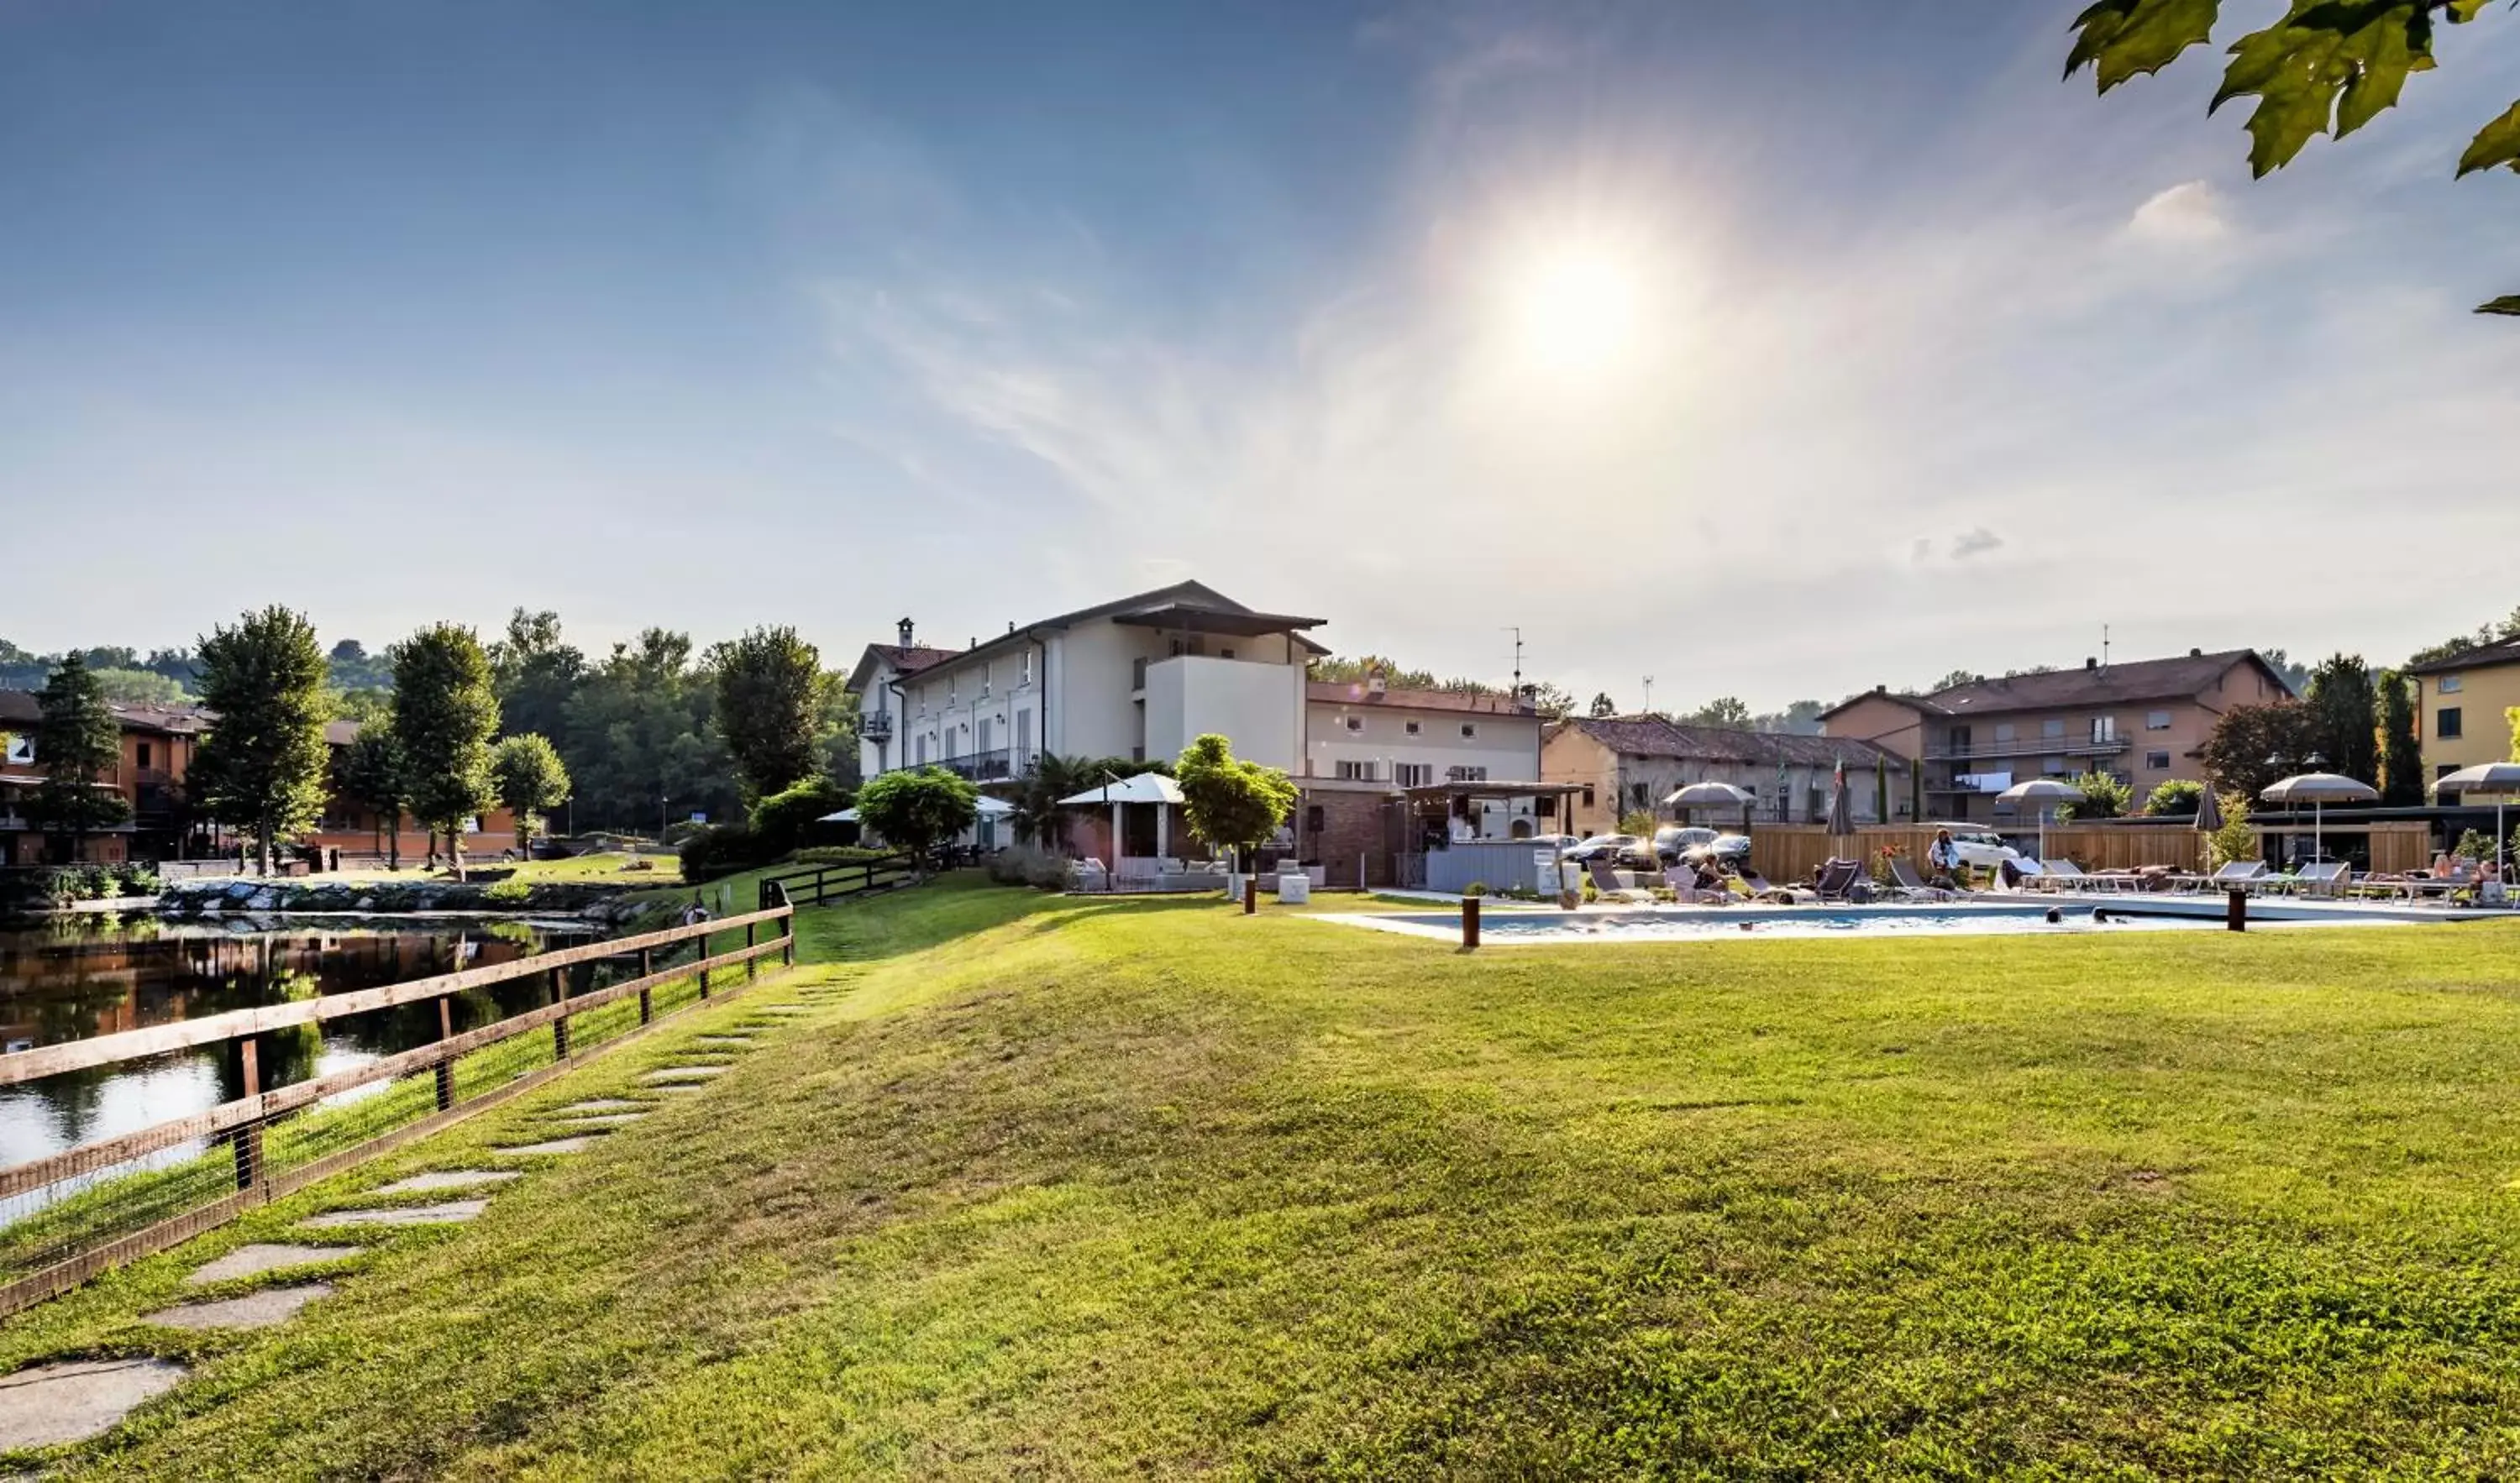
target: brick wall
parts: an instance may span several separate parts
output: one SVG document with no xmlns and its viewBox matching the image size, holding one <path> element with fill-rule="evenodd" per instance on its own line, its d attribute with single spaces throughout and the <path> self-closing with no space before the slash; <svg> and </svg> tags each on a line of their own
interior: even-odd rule
<svg viewBox="0 0 2520 1483">
<path fill-rule="evenodd" d="M 1295 815 L 1300 858 L 1324 865 L 1327 884 L 1337 886 L 1385 886 L 1395 883 L 1395 836 L 1401 805 L 1379 791 L 1308 788 L 1300 796 Z M 1358 880 L 1360 855 L 1364 861 L 1365 880 Z"/>
</svg>

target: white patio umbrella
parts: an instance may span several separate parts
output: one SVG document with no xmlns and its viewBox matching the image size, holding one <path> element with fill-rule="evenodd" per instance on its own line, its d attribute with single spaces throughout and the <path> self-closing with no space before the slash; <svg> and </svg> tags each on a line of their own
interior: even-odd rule
<svg viewBox="0 0 2520 1483">
<path fill-rule="evenodd" d="M 1683 786 L 1665 796 L 1663 803 L 1678 808 L 1712 807 L 1741 807 L 1744 812 L 1745 831 L 1748 823 L 1748 810 L 1755 796 L 1745 789 L 1723 782 L 1710 780 Z"/>
<path fill-rule="evenodd" d="M 1014 812 L 1013 805 L 1004 800 L 983 795 L 975 800 L 975 815 L 980 818 L 1002 818 Z M 821 816 L 816 822 L 831 823 L 860 823 L 860 813 L 854 806 L 826 816 Z"/>
<path fill-rule="evenodd" d="M 2464 768 L 2437 779 L 2429 786 L 2436 796 L 2445 791 L 2495 791 L 2498 795 L 2496 810 L 2496 858 L 2498 876 L 2508 876 L 2502 868 L 2505 864 L 2504 795 L 2520 788 L 2520 762 L 2491 762 Z"/>
<path fill-rule="evenodd" d="M 2086 793 L 2069 784 L 2049 779 L 2032 779 L 2009 787 L 1999 794 L 1999 799 L 2017 803 L 2031 802 L 2038 807 L 2040 857 L 2043 867 L 2046 859 L 2045 831 L 2049 811 L 2054 803 L 2084 801 Z"/>
<path fill-rule="evenodd" d="M 1168 815 L 1160 805 L 1179 805 L 1186 799 L 1175 780 L 1160 773 L 1143 773 L 1126 779 L 1106 781 L 1102 785 L 1057 801 L 1058 807 L 1084 807 L 1110 806 L 1112 813 L 1111 874 L 1116 880 L 1121 857 L 1122 806 L 1133 803 L 1158 805 L 1156 849 L 1159 858 L 1168 851 Z"/>
<path fill-rule="evenodd" d="M 2309 773 L 2286 778 L 2263 790 L 2260 799 L 2293 808 L 2302 800 L 2314 803 L 2314 856 L 2323 859 L 2323 806 L 2325 802 L 2356 803 L 2376 802 L 2380 796 L 2376 788 L 2352 778 L 2329 773 Z"/>
</svg>

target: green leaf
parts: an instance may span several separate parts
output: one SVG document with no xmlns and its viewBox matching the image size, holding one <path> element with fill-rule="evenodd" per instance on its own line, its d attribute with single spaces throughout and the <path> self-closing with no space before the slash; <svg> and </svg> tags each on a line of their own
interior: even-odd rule
<svg viewBox="0 0 2520 1483">
<path fill-rule="evenodd" d="M 2474 171 L 2489 169 L 2498 165 L 2520 170 L 2520 103 L 2515 103 L 2508 111 L 2482 129 L 2460 159 L 2457 174 L 2462 177 Z"/>
<path fill-rule="evenodd" d="M 2338 139 L 2354 132 L 2399 102 L 2408 73 L 2433 68 L 2431 13 L 2442 0 L 2300 0 L 2282 22 L 2244 36 L 2232 45 L 2225 78 L 2213 101 L 2214 110 L 2242 96 L 2259 100 L 2247 125 L 2253 141 L 2250 160 L 2260 177 L 2292 160 L 2313 137 L 2331 130 Z"/>
<path fill-rule="evenodd" d="M 2098 91 L 2103 93 L 2135 76 L 2159 71 L 2189 47 L 2207 42 L 2218 15 L 2220 0 L 2096 0 L 2073 23 L 2079 34 L 2064 72 L 2068 78 L 2088 65 L 2093 67 Z"/>
<path fill-rule="evenodd" d="M 2512 294 L 2499 297 L 2478 307 L 2476 313 L 2520 317 L 2520 294 Z"/>
</svg>

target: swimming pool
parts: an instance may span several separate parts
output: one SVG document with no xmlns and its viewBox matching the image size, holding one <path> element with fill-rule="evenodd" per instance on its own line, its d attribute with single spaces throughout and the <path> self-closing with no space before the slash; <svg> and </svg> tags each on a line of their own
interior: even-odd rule
<svg viewBox="0 0 2520 1483">
<path fill-rule="evenodd" d="M 1491 909 L 1482 914 L 1481 944 L 1501 946 L 1583 942 L 1688 941 L 1861 936 L 1994 935 L 2064 935 L 2225 928 L 2219 914 L 2143 915 L 2120 905 L 2080 901 L 2055 904 L 1988 904 L 1692 908 L 1577 911 Z M 1462 933 L 1458 912 L 1325 915 L 1314 920 L 1458 943 Z M 2250 926 L 2320 924 L 2390 924 L 2407 919 L 2372 915 L 2275 918 L 2252 915 Z"/>
</svg>

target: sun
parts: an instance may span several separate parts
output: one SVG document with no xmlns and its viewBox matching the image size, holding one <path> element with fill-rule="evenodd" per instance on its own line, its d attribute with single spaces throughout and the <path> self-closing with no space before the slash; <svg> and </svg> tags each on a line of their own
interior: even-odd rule
<svg viewBox="0 0 2520 1483">
<path fill-rule="evenodd" d="M 1566 378 L 1592 377 L 1615 370 L 1633 360 L 1642 337 L 1644 308 L 1644 275 L 1633 257 L 1598 243 L 1567 242 L 1546 246 L 1526 255 L 1508 274 L 1508 294 L 1517 353 L 1536 369 Z"/>
</svg>

